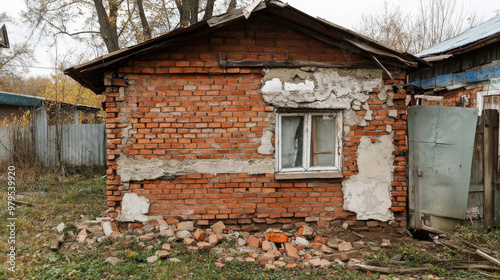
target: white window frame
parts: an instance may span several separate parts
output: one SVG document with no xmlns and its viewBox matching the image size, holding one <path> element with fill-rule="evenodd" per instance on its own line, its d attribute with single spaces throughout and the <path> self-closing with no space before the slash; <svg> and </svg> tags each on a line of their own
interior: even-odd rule
<svg viewBox="0 0 500 280">
<path fill-rule="evenodd" d="M 332 178 L 342 177 L 342 164 L 343 160 L 342 149 L 342 132 L 343 128 L 342 113 L 339 111 L 292 111 L 290 112 L 277 112 L 276 117 L 276 131 L 275 136 L 276 150 L 275 167 L 275 172 L 278 174 L 303 174 L 307 175 L 320 174 L 326 175 L 326 173 L 330 173 L 331 176 L 321 176 L 319 177 Z M 336 129 L 335 162 L 335 166 L 311 166 L 311 157 L 312 125 L 312 116 L 327 115 L 334 116 L 336 120 Z M 282 116 L 304 116 L 303 146 L 302 167 L 284 168 L 282 166 L 281 150 L 282 124 Z M 294 177 L 285 177 L 281 179 L 288 179 Z M 303 177 L 295 177 L 299 179 Z"/>
</svg>

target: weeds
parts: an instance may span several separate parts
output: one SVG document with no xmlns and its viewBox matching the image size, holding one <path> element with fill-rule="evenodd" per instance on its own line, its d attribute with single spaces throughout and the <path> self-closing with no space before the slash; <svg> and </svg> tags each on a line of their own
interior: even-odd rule
<svg viewBox="0 0 500 280">
<path fill-rule="evenodd" d="M 65 222 L 66 227 L 63 233 L 77 233 L 76 225 L 81 221 L 104 216 L 106 208 L 106 179 L 102 178 L 103 170 L 75 170 L 66 167 L 64 172 L 42 169 L 35 172 L 27 171 L 18 177 L 21 191 L 19 199 L 34 204 L 33 208 L 24 206 L 16 209 L 18 219 L 17 268 L 16 279 L 232 279 L 262 280 L 267 279 L 283 280 L 316 279 L 379 279 L 379 273 L 368 274 L 355 272 L 347 265 L 343 266 L 336 264 L 326 268 L 285 268 L 273 270 L 265 269 L 256 263 L 237 260 L 249 254 L 235 251 L 235 240 L 222 239 L 220 247 L 226 250 L 235 252 L 231 261 L 222 258 L 213 251 L 205 250 L 195 252 L 191 251 L 181 242 L 170 243 L 172 248 L 167 259 L 162 259 L 152 263 L 147 263 L 147 258 L 155 254 L 166 240 L 162 237 L 154 241 L 133 242 L 123 245 L 126 238 L 106 239 L 92 247 L 81 245 L 73 251 L 67 242 L 59 252 L 52 252 L 47 248 L 51 239 L 57 236 L 53 228 L 61 222 Z M 368 263 L 375 263 L 388 267 L 428 267 L 428 273 L 449 279 L 487 279 L 473 270 L 457 270 L 451 269 L 455 264 L 453 251 L 445 249 L 438 252 L 430 252 L 413 243 L 395 245 L 389 248 L 383 248 L 361 257 Z M 487 232 L 468 227 L 458 228 L 458 237 L 472 242 L 472 240 L 497 246 L 500 235 L 495 231 Z M 0 279 L 7 279 L 12 276 L 5 268 L 5 255 L 0 255 Z M 6 252 L 7 246 L 5 229 L 0 237 L 0 250 Z M 0 227 L 4 229 L 7 215 L 4 209 L 0 209 Z M 114 266 L 104 260 L 112 255 L 122 260 Z M 404 276 L 389 275 L 389 279 L 393 278 L 408 279 Z M 400 262 L 393 259 L 394 255 L 401 255 Z M 224 268 L 217 267 L 216 262 L 224 263 Z M 171 258 L 177 258 L 181 262 L 170 262 Z M 6 198 L 1 198 L 4 204 Z"/>
</svg>

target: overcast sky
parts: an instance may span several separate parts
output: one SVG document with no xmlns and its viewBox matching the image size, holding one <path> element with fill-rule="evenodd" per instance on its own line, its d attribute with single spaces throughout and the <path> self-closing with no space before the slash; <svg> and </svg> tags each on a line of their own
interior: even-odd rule
<svg viewBox="0 0 500 280">
<path fill-rule="evenodd" d="M 312 16 L 324 18 L 332 22 L 350 29 L 355 29 L 361 19 L 361 15 L 381 11 L 384 5 L 384 0 L 350 0 L 346 1 L 334 0 L 289 0 L 282 2 L 287 2 L 292 6 L 307 13 Z M 463 4 L 467 10 L 476 10 L 479 16 L 486 20 L 496 15 L 494 11 L 500 9 L 500 0 L 457 0 L 459 4 Z M 53 59 L 57 51 L 52 47 L 44 46 L 43 43 L 38 43 L 36 53 L 38 62 L 33 64 L 34 66 L 51 68 L 53 65 Z M 6 12 L 12 16 L 18 17 L 21 10 L 25 8 L 23 0 L 0 0 L 0 4 L 1 10 Z M 24 34 L 28 34 L 27 30 L 21 31 L 23 27 L 8 26 L 9 38 L 11 44 L 24 40 Z M 418 6 L 418 1 L 398 0 L 385 0 L 390 4 L 400 5 L 404 11 L 416 11 Z M 52 70 L 40 68 L 31 68 L 31 75 L 48 75 L 54 72 Z"/>
</svg>

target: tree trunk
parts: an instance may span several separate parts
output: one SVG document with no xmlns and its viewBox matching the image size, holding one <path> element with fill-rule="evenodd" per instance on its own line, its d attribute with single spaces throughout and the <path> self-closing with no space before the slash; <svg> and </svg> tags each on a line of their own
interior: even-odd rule
<svg viewBox="0 0 500 280">
<path fill-rule="evenodd" d="M 190 7 L 189 7 L 191 0 L 175 0 L 176 5 L 179 12 L 180 22 L 180 27 L 185 27 L 189 26 L 190 20 Z"/>
<path fill-rule="evenodd" d="M 148 21 L 145 14 L 143 4 L 143 0 L 137 0 L 137 2 L 139 13 L 140 18 L 143 29 L 143 32 L 144 40 L 148 40 L 152 38 L 151 32 L 150 25 L 149 27 Z"/>
<path fill-rule="evenodd" d="M 208 19 L 213 16 L 213 13 L 215 0 L 207 0 L 207 2 L 203 19 L 204 20 Z"/>
<path fill-rule="evenodd" d="M 116 51 L 120 49 L 118 41 L 117 29 L 116 22 L 117 13 L 120 3 L 112 1 L 109 8 L 110 12 L 110 16 L 109 17 L 101 0 L 94 0 L 94 2 L 98 18 L 100 29 L 100 33 L 103 40 L 109 53 Z"/>
<path fill-rule="evenodd" d="M 190 23 L 191 25 L 198 22 L 199 1 L 200 0 L 190 0 L 190 12 L 191 16 L 190 19 Z"/>
<path fill-rule="evenodd" d="M 231 0 L 228 6 L 227 11 L 227 12 L 231 12 L 231 11 L 235 10 L 237 2 L 236 4 L 236 0 Z"/>
</svg>

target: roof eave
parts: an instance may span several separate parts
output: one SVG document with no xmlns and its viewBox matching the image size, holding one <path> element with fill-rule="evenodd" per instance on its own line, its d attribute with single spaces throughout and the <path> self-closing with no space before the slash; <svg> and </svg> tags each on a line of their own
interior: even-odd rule
<svg viewBox="0 0 500 280">
<path fill-rule="evenodd" d="M 71 77 L 84 86 L 99 94 L 105 92 L 105 87 L 101 81 L 97 82 L 89 80 L 89 75 L 85 75 L 85 72 L 100 70 L 100 76 L 107 69 L 116 67 L 124 60 L 131 57 L 180 43 L 203 34 L 250 16 L 249 13 L 244 13 L 245 9 L 240 9 L 229 13 L 211 18 L 197 23 L 182 29 L 178 29 L 163 35 L 128 48 L 111 53 L 83 64 L 66 69 L 64 73 Z M 428 66 L 428 63 L 412 55 L 394 50 L 371 39 L 354 32 L 350 30 L 324 20 L 315 18 L 282 2 L 274 0 L 268 0 L 259 2 L 250 12 L 250 13 L 265 10 L 278 17 L 283 17 L 282 9 L 286 9 L 296 15 L 290 19 L 285 16 L 281 20 L 295 21 L 295 25 L 304 23 L 304 19 L 310 21 L 305 28 L 327 37 L 335 36 L 331 38 L 342 41 L 355 48 L 383 58 L 392 65 L 398 67 L 405 69 L 412 69 L 424 66 Z M 194 35 L 189 36 L 185 36 L 190 33 Z"/>
</svg>

